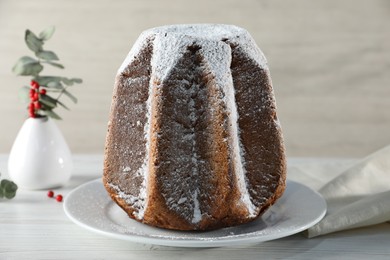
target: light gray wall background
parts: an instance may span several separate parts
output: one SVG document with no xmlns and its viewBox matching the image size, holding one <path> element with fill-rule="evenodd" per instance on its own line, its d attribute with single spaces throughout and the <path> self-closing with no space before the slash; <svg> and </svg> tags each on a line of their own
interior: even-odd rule
<svg viewBox="0 0 390 260">
<path fill-rule="evenodd" d="M 27 115 L 25 107 L 18 99 L 18 91 L 21 86 L 29 84 L 29 78 L 13 76 L 11 68 L 19 57 L 30 53 L 23 41 L 25 28 L 38 32 L 51 25 L 56 26 L 57 31 L 45 47 L 56 52 L 66 67 L 64 71 L 52 69 L 46 73 L 83 78 L 85 83 L 75 86 L 71 91 L 80 99 L 77 105 L 67 102 L 72 111 L 58 110 L 64 120 L 57 122 L 74 153 L 102 153 L 114 79 L 117 70 L 138 36 L 145 29 L 165 24 L 182 23 L 220 23 L 233 24 L 246 28 L 252 35 L 268 59 L 277 100 L 279 116 L 283 127 L 288 156 L 363 156 L 390 143 L 390 0 L 352 1 L 326 0 L 317 1 L 303 0 L 282 1 L 268 0 L 203 0 L 191 1 L 169 0 L 164 1 L 152 0 L 137 1 L 133 0 L 89 0 L 0 0 L 0 153 L 8 153 L 19 129 Z"/>
</svg>

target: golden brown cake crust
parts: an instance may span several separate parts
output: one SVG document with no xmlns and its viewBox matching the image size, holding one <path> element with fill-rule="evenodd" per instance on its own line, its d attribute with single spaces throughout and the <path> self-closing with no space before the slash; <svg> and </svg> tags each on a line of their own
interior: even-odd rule
<svg viewBox="0 0 390 260">
<path fill-rule="evenodd" d="M 110 196 L 135 220 L 157 227 L 181 230 L 206 230 L 242 224 L 256 219 L 283 194 L 285 188 L 286 170 L 285 154 L 281 130 L 276 114 L 276 107 L 271 81 L 264 57 L 246 31 L 238 27 L 218 25 L 190 25 L 158 28 L 144 32 L 122 66 L 116 80 L 106 142 L 103 182 Z M 210 37 L 195 37 L 198 31 L 213 30 Z"/>
</svg>

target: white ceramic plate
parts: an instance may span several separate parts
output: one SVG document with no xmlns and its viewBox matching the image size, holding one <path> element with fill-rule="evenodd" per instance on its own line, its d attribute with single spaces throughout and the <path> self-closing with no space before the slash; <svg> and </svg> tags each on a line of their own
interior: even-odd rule
<svg viewBox="0 0 390 260">
<path fill-rule="evenodd" d="M 186 247 L 215 247 L 237 245 L 247 243 L 257 243 L 284 237 L 303 231 L 320 221 L 326 213 L 326 202 L 318 193 L 299 183 L 288 181 L 284 195 L 257 220 L 250 223 L 238 226 L 203 232 L 174 231 L 151 227 L 130 219 L 127 215 L 108 195 L 100 179 L 79 186 L 68 194 L 64 202 L 64 210 L 68 217 L 77 224 L 92 231 L 115 238 L 135 242 L 169 246 Z"/>
</svg>

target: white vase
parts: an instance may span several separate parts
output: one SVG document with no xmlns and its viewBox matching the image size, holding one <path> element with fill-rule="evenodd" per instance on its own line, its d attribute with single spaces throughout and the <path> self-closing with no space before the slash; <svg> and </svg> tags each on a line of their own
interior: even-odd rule
<svg viewBox="0 0 390 260">
<path fill-rule="evenodd" d="M 64 185 L 70 178 L 73 166 L 73 164 L 70 150 L 62 134 L 53 120 L 44 116 L 43 118 L 30 118 L 25 121 L 16 138 L 13 145 L 9 156 L 8 167 L 8 172 L 10 177 L 20 188 L 36 190 L 39 189 L 46 189 L 58 187 Z"/>
</svg>

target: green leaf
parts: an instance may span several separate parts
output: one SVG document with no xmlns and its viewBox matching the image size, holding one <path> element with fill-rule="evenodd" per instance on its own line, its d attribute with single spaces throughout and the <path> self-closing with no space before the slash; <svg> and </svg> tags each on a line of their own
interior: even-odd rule
<svg viewBox="0 0 390 260">
<path fill-rule="evenodd" d="M 14 182 L 4 179 L 3 179 L 0 184 L 0 198 L 6 197 L 7 199 L 11 199 L 15 197 L 18 187 Z"/>
<path fill-rule="evenodd" d="M 26 30 L 25 35 L 25 41 L 29 49 L 36 53 L 42 50 L 43 42 L 42 40 L 37 37 L 34 33 L 29 30 Z"/>
<path fill-rule="evenodd" d="M 71 94 L 71 93 L 64 89 L 63 92 L 63 93 L 69 97 L 74 103 L 77 103 L 77 98 Z"/>
<path fill-rule="evenodd" d="M 41 103 L 43 108 L 46 112 L 46 110 L 51 110 L 55 108 L 57 108 L 55 107 L 57 106 L 52 103 L 46 100 L 40 100 Z"/>
<path fill-rule="evenodd" d="M 5 193 L 15 193 L 18 187 L 14 182 L 6 180 L 7 182 L 5 186 L 4 185 L 4 189 Z"/>
<path fill-rule="evenodd" d="M 48 116 L 54 119 L 61 120 L 62 118 L 57 114 L 55 112 L 51 110 L 46 110 L 45 112 L 47 116 Z"/>
<path fill-rule="evenodd" d="M 61 79 L 64 84 L 68 86 L 72 86 L 74 82 L 70 79 L 64 77 Z"/>
<path fill-rule="evenodd" d="M 4 195 L 7 199 L 11 199 L 15 197 L 16 196 L 16 192 L 13 191 L 9 192 L 5 191 L 4 194 Z"/>
<path fill-rule="evenodd" d="M 58 100 L 57 99 L 57 104 L 61 105 L 61 106 L 67 110 L 70 110 L 67 106 Z"/>
<path fill-rule="evenodd" d="M 5 189 L 6 185 L 11 181 L 4 179 L 0 182 L 0 187 L 1 189 Z"/>
<path fill-rule="evenodd" d="M 41 101 L 40 104 L 41 102 L 41 109 L 37 112 L 40 112 L 54 109 L 51 105 L 49 106 L 45 104 L 45 103 Z"/>
<path fill-rule="evenodd" d="M 71 79 L 63 77 L 62 79 L 61 79 L 64 84 L 68 86 L 72 86 L 75 83 L 82 83 L 82 79 L 78 78 L 69 78 Z"/>
<path fill-rule="evenodd" d="M 41 95 L 39 101 L 43 104 L 50 108 L 51 109 L 55 108 L 56 106 L 57 108 L 57 100 L 54 99 L 47 95 Z"/>
<path fill-rule="evenodd" d="M 24 86 L 19 90 L 19 99 L 24 103 L 29 103 L 30 101 L 30 96 L 29 96 L 30 91 L 30 87 Z"/>
<path fill-rule="evenodd" d="M 66 68 L 61 64 L 49 61 L 45 61 L 45 63 L 50 64 L 52 66 L 62 69 Z"/>
<path fill-rule="evenodd" d="M 84 81 L 80 78 L 71 78 L 73 79 L 69 79 L 75 83 L 81 83 Z"/>
<path fill-rule="evenodd" d="M 37 57 L 47 61 L 55 60 L 59 60 L 58 56 L 54 53 L 55 52 L 42 50 L 37 52 L 36 51 L 36 55 Z"/>
<path fill-rule="evenodd" d="M 34 80 L 38 82 L 41 86 L 46 86 L 51 82 L 60 82 L 62 78 L 63 77 L 49 76 L 36 76 L 38 77 L 34 77 Z"/>
<path fill-rule="evenodd" d="M 13 72 L 18 75 L 31 75 L 35 76 L 39 74 L 43 69 L 43 66 L 36 60 L 28 56 L 22 56 L 17 62 L 12 69 Z"/>
<path fill-rule="evenodd" d="M 53 81 L 49 82 L 46 86 L 49 88 L 53 88 L 62 90 L 64 88 L 62 84 L 61 83 L 61 82 L 56 81 Z"/>
<path fill-rule="evenodd" d="M 39 38 L 42 40 L 46 40 L 45 41 L 51 38 L 55 31 L 55 27 L 54 26 L 50 26 L 52 27 L 47 28 L 39 34 Z"/>
</svg>

